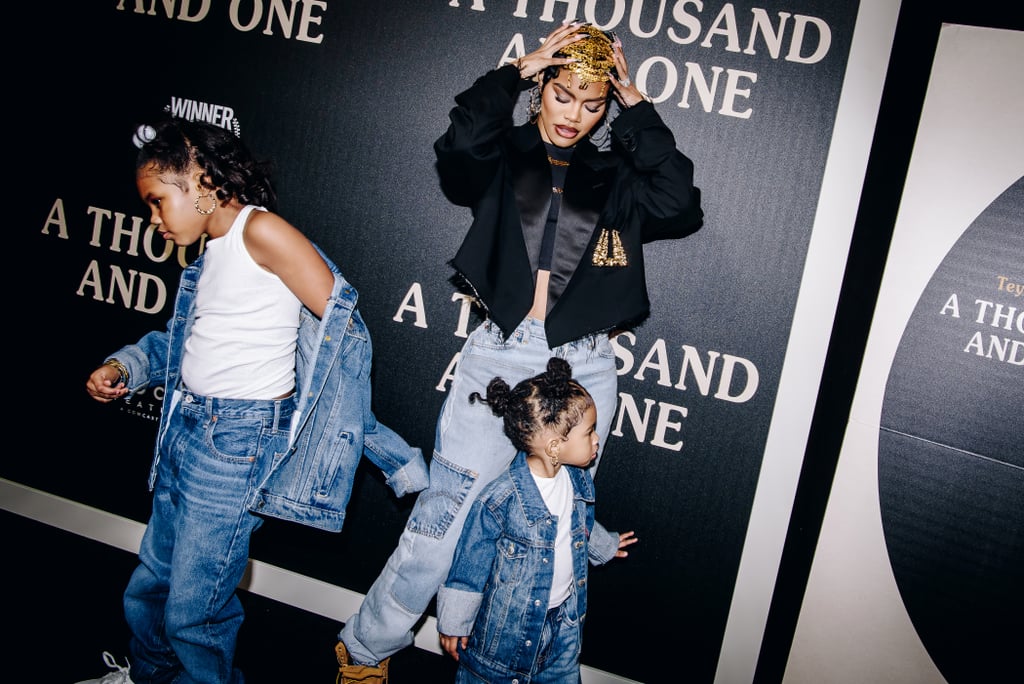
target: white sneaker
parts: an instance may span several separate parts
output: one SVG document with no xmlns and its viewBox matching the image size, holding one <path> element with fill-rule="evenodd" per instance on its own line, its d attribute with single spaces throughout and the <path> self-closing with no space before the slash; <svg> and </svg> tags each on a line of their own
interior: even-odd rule
<svg viewBox="0 0 1024 684">
<path fill-rule="evenodd" d="M 126 666 L 122 667 L 117 664 L 113 656 L 108 652 L 104 652 L 103 657 L 105 664 L 114 671 L 107 674 L 101 678 L 85 680 L 75 683 L 78 684 L 134 684 L 129 675 L 130 663 L 126 662 Z"/>
</svg>

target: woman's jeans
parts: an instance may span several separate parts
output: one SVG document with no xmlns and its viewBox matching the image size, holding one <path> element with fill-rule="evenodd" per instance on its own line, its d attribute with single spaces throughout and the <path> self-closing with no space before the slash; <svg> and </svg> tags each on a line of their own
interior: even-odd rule
<svg viewBox="0 0 1024 684">
<path fill-rule="evenodd" d="M 504 342 L 499 328 L 487 320 L 474 330 L 464 344 L 449 391 L 438 420 L 428 488 L 420 492 L 397 547 L 368 592 L 358 612 L 347 621 L 339 636 L 356 664 L 375 664 L 413 642 L 412 630 L 447 577 L 461 531 L 470 506 L 483 487 L 509 466 L 517 451 L 504 433 L 502 422 L 485 403 L 468 401 L 472 391 L 485 396 L 487 384 L 496 376 L 502 377 L 510 386 L 545 371 L 548 359 L 556 355 L 571 363 L 573 377 L 585 387 L 595 400 L 601 449 L 605 446 L 617 400 L 617 372 L 613 349 L 607 335 L 595 335 L 549 350 L 541 320 L 525 319 Z"/>
<path fill-rule="evenodd" d="M 183 390 L 171 405 L 171 414 L 161 434 L 152 512 L 139 550 L 139 563 L 124 594 L 125 615 L 131 630 L 131 677 L 135 683 L 238 684 L 245 680 L 233 666 L 237 634 L 243 619 L 243 609 L 235 592 L 247 565 L 250 535 L 261 525 L 261 520 L 247 509 L 252 492 L 287 446 L 294 397 L 281 400 L 230 400 L 203 397 Z"/>
</svg>

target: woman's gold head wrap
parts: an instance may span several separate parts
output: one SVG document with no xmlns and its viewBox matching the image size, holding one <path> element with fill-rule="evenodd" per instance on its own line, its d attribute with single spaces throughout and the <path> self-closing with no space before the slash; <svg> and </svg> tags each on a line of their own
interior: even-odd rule
<svg viewBox="0 0 1024 684">
<path fill-rule="evenodd" d="M 608 81 L 608 73 L 614 66 L 613 46 L 612 38 L 605 32 L 590 25 L 583 25 L 576 31 L 586 36 L 570 44 L 558 51 L 557 55 L 576 59 L 577 61 L 562 67 L 571 71 L 580 79 L 581 87 L 585 87 L 590 83 Z"/>
</svg>

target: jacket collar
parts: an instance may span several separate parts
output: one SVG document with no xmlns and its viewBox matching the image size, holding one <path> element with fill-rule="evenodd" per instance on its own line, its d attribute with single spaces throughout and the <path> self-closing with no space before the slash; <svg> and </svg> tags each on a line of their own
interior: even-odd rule
<svg viewBox="0 0 1024 684">
<path fill-rule="evenodd" d="M 530 526 L 546 519 L 550 516 L 549 512 L 534 481 L 526 459 L 526 452 L 519 451 L 514 458 L 509 471 L 512 482 L 523 510 L 524 516 Z"/>
<path fill-rule="evenodd" d="M 560 207 L 548 299 L 549 307 L 553 307 L 566 287 L 590 243 L 612 185 L 614 166 L 609 164 L 589 140 L 585 139 L 577 143 L 567 175 Z M 514 194 L 532 270 L 537 270 L 540 246 L 551 201 L 551 174 L 544 145 L 538 126 L 527 123 L 511 130 L 508 158 Z"/>
<path fill-rule="evenodd" d="M 526 460 L 526 452 L 519 451 L 513 461 L 509 470 L 510 477 L 522 507 L 524 515 L 529 525 L 533 525 L 551 516 L 534 480 Z M 592 478 L 587 470 L 563 465 L 573 484 L 574 490 L 573 499 L 580 499 L 592 504 L 595 499 L 595 495 Z"/>
</svg>

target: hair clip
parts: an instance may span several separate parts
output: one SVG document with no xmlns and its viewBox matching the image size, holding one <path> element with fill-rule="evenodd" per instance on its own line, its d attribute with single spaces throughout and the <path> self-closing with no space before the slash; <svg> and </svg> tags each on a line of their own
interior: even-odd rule
<svg viewBox="0 0 1024 684">
<path fill-rule="evenodd" d="M 145 145 L 156 139 L 156 131 L 152 126 L 145 124 L 138 127 L 137 131 L 133 135 L 132 139 L 135 146 L 140 149 Z"/>
</svg>

